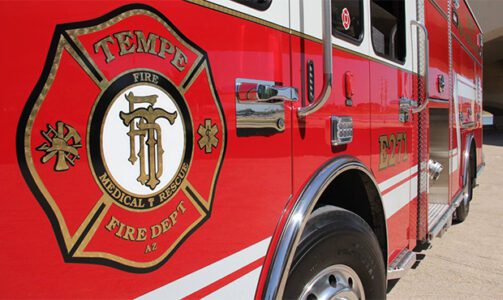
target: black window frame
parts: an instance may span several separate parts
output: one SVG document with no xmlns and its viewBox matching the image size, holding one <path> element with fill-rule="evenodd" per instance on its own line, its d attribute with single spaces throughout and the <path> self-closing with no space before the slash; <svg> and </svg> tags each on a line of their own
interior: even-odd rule
<svg viewBox="0 0 503 300">
<path fill-rule="evenodd" d="M 405 65 L 405 64 L 407 60 L 408 53 L 407 48 L 407 18 L 406 11 L 407 13 L 406 4 L 406 0 L 401 0 L 403 1 L 404 27 L 404 47 L 405 45 L 404 52 L 403 61 L 393 57 L 382 54 L 377 51 L 376 50 L 373 36 L 371 31 L 370 36 L 370 37 L 373 50 L 376 55 L 382 58 L 400 65 Z M 369 0 L 370 6 L 370 26 L 372 30 L 372 23 L 373 18 L 372 11 L 372 4 L 373 0 Z"/>
<path fill-rule="evenodd" d="M 260 11 L 264 11 L 268 9 L 270 6 L 272 2 L 272 0 L 231 0 L 238 3 L 252 8 Z"/>
<path fill-rule="evenodd" d="M 332 27 L 332 36 L 360 47 L 364 39 L 365 33 L 365 26 L 366 22 L 365 21 L 364 8 L 364 4 L 363 0 L 359 0 L 360 4 L 360 12 L 359 10 L 360 15 L 361 25 L 362 29 L 359 38 L 357 39 L 343 32 L 334 29 L 333 24 Z M 334 21 L 334 16 L 332 14 L 332 25 Z"/>
</svg>

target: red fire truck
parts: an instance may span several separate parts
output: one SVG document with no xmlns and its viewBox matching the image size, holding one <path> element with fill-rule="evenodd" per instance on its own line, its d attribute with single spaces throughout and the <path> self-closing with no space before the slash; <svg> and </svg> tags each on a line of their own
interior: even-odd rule
<svg viewBox="0 0 503 300">
<path fill-rule="evenodd" d="M 385 297 L 387 280 L 401 277 L 415 262 L 414 248 L 442 234 L 455 221 L 466 219 L 475 181 L 484 164 L 482 152 L 482 34 L 465 0 L 179 0 L 136 3 L 125 1 L 102 1 L 0 2 L 0 23 L 4 29 L 0 54 L 4 87 L 1 105 L 2 153 L 0 157 L 3 200 L 16 203 L 1 210 L 2 295 L 6 298 L 202 298 L 231 299 L 248 298 L 357 299 Z"/>
</svg>

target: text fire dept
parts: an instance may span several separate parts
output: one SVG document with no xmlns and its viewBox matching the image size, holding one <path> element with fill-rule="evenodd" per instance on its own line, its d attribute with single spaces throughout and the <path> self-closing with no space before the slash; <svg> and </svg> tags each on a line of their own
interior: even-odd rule
<svg viewBox="0 0 503 300">
<path fill-rule="evenodd" d="M 114 232 L 117 237 L 125 240 L 134 241 L 145 241 L 149 237 L 150 239 L 154 239 L 165 233 L 173 227 L 178 221 L 179 216 L 185 214 L 186 210 L 184 205 L 184 201 L 180 201 L 176 207 L 175 210 L 170 213 L 169 216 L 158 223 L 154 224 L 147 228 L 145 227 L 141 227 L 137 228 L 123 223 L 120 220 L 113 216 L 111 216 L 109 221 L 105 227 L 109 231 Z"/>
</svg>

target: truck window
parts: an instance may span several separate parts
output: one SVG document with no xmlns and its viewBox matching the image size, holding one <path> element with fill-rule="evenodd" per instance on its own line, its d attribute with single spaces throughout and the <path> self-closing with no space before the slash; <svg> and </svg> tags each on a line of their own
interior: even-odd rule
<svg viewBox="0 0 503 300">
<path fill-rule="evenodd" d="M 399 1 L 379 0 L 371 0 L 371 14 L 372 36 L 372 42 L 375 53 L 378 55 L 397 62 L 404 63 L 406 54 L 405 31 L 405 4 L 404 0 Z"/>
<path fill-rule="evenodd" d="M 231 1 L 237 2 L 241 4 L 245 5 L 258 10 L 264 11 L 268 9 L 272 1 L 273 0 L 233 0 Z"/>
<path fill-rule="evenodd" d="M 332 31 L 334 35 L 340 38 L 356 44 L 360 44 L 363 37 L 363 0 L 332 0 Z"/>
</svg>

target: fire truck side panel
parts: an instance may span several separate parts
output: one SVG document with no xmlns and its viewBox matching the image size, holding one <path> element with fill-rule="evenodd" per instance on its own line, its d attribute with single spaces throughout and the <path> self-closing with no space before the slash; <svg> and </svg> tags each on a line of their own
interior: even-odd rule
<svg viewBox="0 0 503 300">
<path fill-rule="evenodd" d="M 481 31 L 477 25 L 474 18 L 469 9 L 465 1 L 459 1 L 459 7 L 453 6 L 453 21 L 452 32 L 463 44 L 471 55 L 473 59 L 480 63 L 482 61 L 481 56 L 481 50 L 478 39 Z"/>
<path fill-rule="evenodd" d="M 449 99 L 449 90 L 448 86 L 449 82 L 449 70 L 448 25 L 447 14 L 440 6 L 439 2 L 443 3 L 448 1 L 441 1 L 427 0 L 425 3 L 426 26 L 431 34 L 429 36 L 430 49 L 429 62 L 429 96 L 432 98 L 447 100 Z M 440 81 L 441 79 L 443 83 L 443 87 L 439 87 Z"/>
<path fill-rule="evenodd" d="M 388 230 L 394 234 L 388 234 L 388 250 L 390 262 L 404 247 L 414 247 L 415 243 L 416 212 L 415 195 L 417 191 L 417 168 L 414 164 L 418 157 L 414 153 L 413 128 L 417 125 L 413 115 L 409 123 L 399 123 L 399 98 L 414 98 L 415 75 L 407 70 L 412 70 L 415 41 L 411 41 L 409 28 L 406 29 L 407 58 L 403 64 L 380 57 L 372 51 L 371 38 L 370 9 L 369 2 L 364 1 L 364 33 L 361 41 L 356 45 L 334 37 L 335 44 L 333 53 L 334 65 L 334 88 L 328 101 L 319 111 L 303 120 L 295 121 L 293 126 L 294 146 L 294 188 L 303 186 L 312 173 L 325 162 L 336 155 L 349 154 L 359 159 L 370 167 L 379 183 L 388 222 Z M 304 70 L 302 65 L 313 59 L 315 70 L 315 90 L 317 95 L 321 89 L 322 75 L 321 44 L 309 42 L 310 37 L 321 39 L 320 16 L 320 3 L 314 2 L 308 6 L 300 6 L 295 1 L 292 5 L 292 28 L 307 34 L 307 39 L 298 41 L 293 39 L 293 61 L 292 70 Z M 352 143 L 342 146 L 330 147 L 329 127 L 330 116 L 346 116 L 353 116 L 354 136 Z M 352 72 L 353 93 L 352 105 L 346 105 L 344 78 L 346 72 Z M 411 2 L 406 5 L 407 18 L 415 18 L 415 3 Z M 379 150 L 379 137 L 388 144 L 386 154 Z M 370 163 L 366 150 L 370 147 L 372 156 Z M 378 166 L 384 164 L 381 155 L 385 155 L 386 167 Z M 305 57 L 297 56 L 297 51 L 306 53 Z M 304 87 L 302 79 L 303 73 L 297 84 Z M 367 115 L 370 111 L 372 123 L 371 127 Z M 386 158 L 390 155 L 389 168 Z M 393 164 L 390 156 L 397 160 Z M 369 85 L 363 79 L 369 78 Z M 301 95 L 306 98 L 306 90 Z M 313 149 L 312 145 L 320 145 Z M 393 145 L 389 144 L 390 137 Z M 365 67 L 369 68 L 368 74 Z"/>
<path fill-rule="evenodd" d="M 470 153 L 471 142 L 476 148 L 476 161 L 473 163 L 474 173 L 482 163 L 482 126 L 480 121 L 482 108 L 481 83 L 482 77 L 480 73 L 481 63 L 481 46 L 478 40 L 481 33 L 467 5 L 464 1 L 459 1 L 459 7 L 453 6 L 452 43 L 453 72 L 454 76 L 453 81 L 453 99 L 454 103 L 452 113 L 452 133 L 451 138 L 453 142 L 452 157 L 453 166 L 451 169 L 451 187 L 450 192 L 451 198 L 455 197 L 461 190 L 464 185 L 464 179 L 467 161 L 465 153 Z"/>
<path fill-rule="evenodd" d="M 370 116 L 368 77 L 368 60 L 343 50 L 333 49 L 334 65 L 334 88 L 331 96 L 325 105 L 319 111 L 305 119 L 300 119 L 294 116 L 293 132 L 294 142 L 294 186 L 299 189 L 303 187 L 314 172 L 326 162 L 336 156 L 343 155 L 351 155 L 357 158 L 366 165 L 370 165 L 370 153 L 365 150 L 370 148 L 369 130 Z M 304 69 L 300 64 L 312 60 L 315 70 L 315 91 L 319 93 L 322 83 L 322 75 L 321 44 L 305 39 L 295 37 L 292 39 L 293 63 L 292 68 L 298 70 Z M 354 132 L 353 142 L 347 145 L 331 146 L 330 141 L 330 117 L 335 115 L 348 116 L 353 116 Z M 348 71 L 353 73 L 353 89 L 355 93 L 352 106 L 345 106 L 344 75 Z M 294 77 L 294 82 L 301 85 L 300 71 Z M 304 94 L 302 100 L 308 102 Z"/>
<path fill-rule="evenodd" d="M 291 193 L 291 106 L 285 103 L 285 131 L 277 134 L 240 137 L 236 132 L 235 78 L 245 78 L 267 80 L 290 85 L 290 35 L 286 32 L 278 30 L 184 1 L 169 1 L 162 3 L 156 2 L 150 3 L 193 42 L 206 51 L 212 74 L 202 72 L 203 76 L 212 76 L 222 105 L 227 126 L 227 145 L 210 218 L 183 243 L 160 269 L 142 275 L 102 265 L 65 262 L 49 220 L 23 180 L 18 166 L 14 144 L 16 127 L 24 105 L 41 73 L 56 25 L 91 19 L 101 16 L 125 4 L 117 2 L 101 2 L 93 4 L 86 2 L 14 2 L 2 5 L 0 12 L 3 27 L 12 29 L 4 32 L 6 40 L 15 41 L 15 47 L 2 47 L 2 78 L 10 88 L 6 92 L 5 98 L 13 101 L 2 101 L 2 125 L 6 132 L 1 160 L 2 172 L 2 192 L 4 199 L 16 199 L 16 205 L 1 211 L 1 234 L 11 238 L 2 245 L 2 254 L 9 259 L 4 262 L 2 269 L 7 271 L 8 277 L 0 283 L 5 297 L 100 297 L 136 297 L 190 274 L 222 259 L 222 267 L 210 273 L 203 273 L 203 279 L 191 282 L 190 289 L 176 287 L 163 291 L 171 296 L 185 297 L 203 287 L 208 286 L 199 296 L 209 294 L 229 284 L 220 279 L 242 268 L 247 273 L 255 270 L 256 278 L 244 284 L 253 292 L 268 244 L 285 204 Z M 254 255 L 232 262 L 224 259 L 250 246 L 260 246 Z M 288 25 L 288 12 L 275 15 Z M 192 114 L 203 114 L 206 108 L 195 106 Z M 74 193 L 82 195 L 78 181 L 74 183 Z M 110 239 L 117 239 L 111 232 Z"/>
<path fill-rule="evenodd" d="M 397 68 L 390 65 L 392 60 L 377 56 L 375 45 L 371 45 L 370 52 L 372 56 L 379 57 L 380 61 L 371 60 L 370 65 L 370 96 L 372 109 L 371 114 L 371 141 L 373 157 L 371 165 L 379 184 L 383 199 L 388 226 L 388 258 L 390 263 L 404 248 L 412 249 L 416 244 L 415 238 L 417 226 L 417 178 L 418 174 L 416 150 L 418 146 L 417 125 L 417 115 L 411 114 L 409 120 L 400 119 L 400 102 L 409 99 L 417 100 L 417 77 L 412 71 L 416 70 L 414 57 L 417 55 L 415 33 L 408 24 L 416 17 L 415 9 L 416 5 L 415 1 L 410 1 L 405 4 L 404 19 L 405 56 L 403 62 L 393 62 L 401 66 Z M 369 32 L 373 32 L 374 28 L 369 23 Z"/>
<path fill-rule="evenodd" d="M 482 121 L 483 113 L 483 108 L 482 101 L 483 93 L 482 89 L 483 75 L 482 65 L 475 63 L 476 77 L 476 85 L 477 92 L 476 96 L 475 113 L 474 111 L 475 117 L 476 125 L 474 129 L 474 134 L 476 150 L 476 163 L 475 161 L 476 166 L 474 170 L 476 172 L 478 172 L 484 162 L 483 161 L 482 149 L 483 141 L 483 136 L 482 132 L 483 126 L 483 119 Z"/>
<path fill-rule="evenodd" d="M 399 98 L 412 98 L 412 74 L 377 62 L 370 62 L 371 82 L 371 102 L 374 108 L 371 114 L 372 121 L 371 128 L 372 152 L 377 154 L 372 161 L 372 169 L 380 183 L 381 191 L 385 205 L 388 222 L 388 244 L 390 262 L 405 248 L 409 246 L 410 222 L 410 217 L 417 208 L 411 201 L 417 197 L 417 176 L 416 155 L 412 154 L 417 145 L 413 146 L 414 135 L 417 121 L 413 116 L 409 122 L 399 122 Z M 395 180 L 398 174 L 405 174 L 399 180 Z M 393 182 L 391 186 L 384 184 L 390 180 Z"/>
<path fill-rule="evenodd" d="M 379 56 L 372 42 L 371 1 L 363 0 L 363 37 L 357 44 L 332 36 L 333 84 L 330 96 L 322 108 L 307 117 L 298 117 L 298 109 L 309 104 L 307 65 L 314 67 L 314 99 L 321 93 L 323 75 L 321 1 L 273 0 L 268 10 L 260 11 L 229 0 L 178 0 L 140 4 L 129 1 L 7 2 L 0 4 L 0 20 L 7 45 L 0 48 L 2 77 L 6 86 L 0 108 L 0 125 L 4 130 L 0 160 L 0 190 L 5 201 L 14 200 L 14 205 L 5 207 L 0 214 L 1 226 L 4 280 L 0 283 L 4 298 L 93 298 L 128 298 L 144 296 L 162 298 L 234 298 L 245 295 L 262 295 L 278 245 L 282 243 L 284 229 L 302 193 L 324 165 L 343 157 L 357 160 L 365 170 L 366 184 L 377 184 L 372 205 L 354 200 L 351 188 L 360 188 L 349 172 L 341 175 L 345 197 L 338 197 L 337 190 L 329 188 L 317 206 L 329 204 L 343 207 L 364 216 L 382 213 L 383 226 L 374 230 L 389 264 L 405 249 L 414 249 L 418 230 L 418 147 L 429 143 L 418 136 L 418 114 L 403 115 L 400 104 L 418 100 L 416 27 L 411 30 L 410 21 L 416 19 L 416 0 L 404 3 L 404 37 L 405 57 L 402 62 Z M 158 250 L 154 242 L 138 253 L 129 247 L 142 245 L 139 226 L 120 222 L 121 205 L 111 198 L 101 206 L 93 205 L 106 191 L 94 184 L 88 139 L 103 140 L 100 130 L 91 130 L 96 106 L 106 91 L 105 86 L 130 71 L 151 72 L 174 67 L 179 71 L 169 71 L 166 82 L 190 104 L 186 125 L 196 128 L 191 142 L 196 152 L 189 156 L 200 164 L 193 164 L 178 195 L 188 202 L 202 205 L 191 212 L 199 219 L 172 244 Z M 478 27 L 464 1 L 454 10 L 458 22 L 452 34 L 453 69 L 449 71 L 448 0 L 426 0 L 426 25 L 430 33 L 430 94 L 433 98 L 452 100 L 450 165 L 441 176 L 450 176 L 450 198 L 454 197 L 462 190 L 466 148 L 472 140 L 476 146 L 477 167 L 482 166 L 482 75 Z M 277 86 L 298 88 L 299 101 L 274 101 L 284 116 L 276 124 L 280 130 L 264 130 L 261 118 L 270 106 L 262 110 L 242 109 L 237 83 L 269 82 Z M 44 131 L 29 130 L 63 122 L 71 122 L 82 137 L 81 154 L 71 165 L 72 177 L 56 172 L 55 159 L 44 162 Z M 196 71 L 177 78 L 182 69 L 175 59 L 168 61 L 162 56 L 170 52 L 146 53 L 149 45 L 144 38 L 143 50 L 129 56 L 127 47 L 110 46 L 116 57 L 97 47 L 97 37 L 118 43 L 121 33 L 128 32 L 139 39 L 138 30 L 160 36 L 156 30 L 172 35 L 178 51 L 186 51 L 187 55 L 178 56 L 178 62 L 193 62 Z M 168 216 L 160 213 L 146 217 L 147 212 L 124 208 L 125 213 L 146 228 L 166 228 L 167 235 L 182 230 L 185 208 Z M 353 139 L 349 144 L 332 145 L 332 117 L 352 117 Z M 171 150 L 170 139 L 163 139 L 164 150 L 149 153 L 149 160 Z M 97 231 L 98 246 L 109 249 L 100 253 L 90 241 Z M 254 122 L 243 131 L 240 120 L 244 116 Z M 52 180 L 28 177 L 33 171 L 33 164 L 42 178 L 53 176 Z M 439 75 L 445 76 L 446 90 L 438 90 Z M 73 256 L 89 244 L 92 250 L 81 257 Z M 26 153 L 33 153 L 34 164 L 24 163 Z M 59 198 L 77 201 L 58 206 Z M 59 106 L 44 99 L 62 98 Z M 129 100 L 124 89 L 116 88 L 119 94 Z M 111 230 L 114 219 L 121 227 L 115 231 Z M 93 79 L 93 67 L 103 81 Z M 106 69 L 112 59 L 122 62 Z M 431 107 L 448 107 L 443 103 L 432 103 Z M 147 122 L 145 118 L 137 122 L 138 129 Z M 58 201 L 47 202 L 47 193 Z M 160 143 L 159 131 L 153 144 Z M 453 95 L 451 99 L 449 85 L 452 81 Z M 74 99 L 89 99 L 87 104 Z M 134 149 L 137 141 L 126 146 Z M 197 189 L 201 184 L 212 188 Z"/>
</svg>

